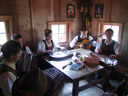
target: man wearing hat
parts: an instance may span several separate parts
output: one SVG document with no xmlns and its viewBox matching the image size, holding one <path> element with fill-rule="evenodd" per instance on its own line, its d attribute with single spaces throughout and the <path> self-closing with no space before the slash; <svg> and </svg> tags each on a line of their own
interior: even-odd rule
<svg viewBox="0 0 128 96">
<path fill-rule="evenodd" d="M 51 77 L 48 76 L 43 73 L 40 69 L 41 68 L 37 68 L 29 72 L 22 77 L 17 79 L 14 83 L 12 90 L 12 96 L 53 96 L 54 84 L 53 79 L 52 81 Z"/>
</svg>

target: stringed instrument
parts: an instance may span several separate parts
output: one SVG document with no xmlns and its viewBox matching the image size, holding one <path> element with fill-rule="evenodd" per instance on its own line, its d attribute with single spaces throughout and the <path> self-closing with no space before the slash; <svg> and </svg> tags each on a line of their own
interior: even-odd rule
<svg viewBox="0 0 128 96">
<path fill-rule="evenodd" d="M 104 33 L 102 34 L 101 34 L 95 38 L 91 40 L 90 41 L 86 39 L 81 42 L 76 43 L 75 47 L 73 48 L 76 49 L 80 48 L 80 45 L 84 45 L 81 47 L 85 49 L 90 49 L 91 47 L 91 43 L 96 40 L 98 39 L 96 38 L 103 36 L 101 35 L 106 34 Z M 77 45 L 78 45 L 78 46 L 77 47 Z"/>
</svg>

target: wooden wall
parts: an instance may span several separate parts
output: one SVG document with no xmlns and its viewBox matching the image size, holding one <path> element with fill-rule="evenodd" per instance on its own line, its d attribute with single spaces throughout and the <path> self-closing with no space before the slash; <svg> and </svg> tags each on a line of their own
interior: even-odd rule
<svg viewBox="0 0 128 96">
<path fill-rule="evenodd" d="M 121 43 L 121 65 L 128 67 L 128 43 L 127 44 L 128 38 L 128 0 L 93 0 L 93 3 L 94 5 L 100 3 L 104 3 L 104 7 L 103 18 L 94 18 L 94 7 L 93 5 L 93 10 L 92 14 L 93 18 L 92 35 L 94 34 L 95 37 L 97 35 L 95 35 L 98 30 L 98 25 L 99 21 L 117 22 L 121 22 L 123 24 L 122 35 L 122 39 L 120 43 Z"/>
<path fill-rule="evenodd" d="M 48 26 L 48 21 L 55 21 L 60 22 L 67 21 L 71 21 L 73 25 L 72 28 L 72 39 L 77 33 L 78 35 L 80 28 L 81 30 L 81 22 L 80 13 L 78 9 L 77 11 L 77 5 L 76 1 L 72 0 L 6 0 L 9 2 L 6 2 L 8 6 L 8 14 L 13 16 L 13 33 L 20 33 L 23 37 L 23 42 L 31 47 L 31 49 L 36 51 L 36 49 L 38 42 L 44 38 L 44 31 Z M 66 5 L 68 4 L 75 4 L 76 6 L 76 14 L 75 18 L 67 18 L 66 15 Z M 2 13 L 2 12 L 0 13 L 1 15 Z M 7 9 L 6 7 L 5 9 Z M 32 46 L 33 45 L 35 46 Z"/>
<path fill-rule="evenodd" d="M 0 0 L 0 15 L 9 15 L 8 9 L 8 5 L 7 0 Z"/>
<path fill-rule="evenodd" d="M 47 27 L 48 20 L 49 21 L 70 21 L 73 23 L 72 30 L 72 34 L 71 38 L 72 38 L 77 34 L 78 34 L 81 28 L 82 24 L 80 10 L 78 10 L 77 5 L 79 1 L 80 0 L 0 0 L 0 15 L 12 15 L 13 17 L 13 33 L 20 33 L 23 37 L 23 42 L 31 47 L 31 49 L 36 51 L 36 48 L 38 43 L 44 36 L 44 31 Z M 92 0 L 93 4 L 92 11 L 91 9 L 92 21 L 92 27 L 90 31 L 90 34 L 94 37 L 96 37 L 97 36 L 98 26 L 99 21 L 117 22 L 121 22 L 124 24 L 123 29 L 122 40 L 121 44 L 122 46 L 122 58 L 128 56 L 128 47 L 125 45 L 128 45 L 126 39 L 127 41 L 128 23 L 128 0 Z M 99 4 L 97 3 L 104 3 L 104 5 L 103 18 L 94 18 L 94 16 L 95 4 Z M 67 18 L 66 15 L 66 5 L 68 4 L 75 4 L 76 10 L 76 17 L 74 18 Z"/>
</svg>

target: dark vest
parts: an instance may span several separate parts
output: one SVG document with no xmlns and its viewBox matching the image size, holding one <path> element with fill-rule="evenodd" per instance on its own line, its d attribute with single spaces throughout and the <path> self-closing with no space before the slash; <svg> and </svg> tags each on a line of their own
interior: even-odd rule
<svg viewBox="0 0 128 96">
<path fill-rule="evenodd" d="M 112 54 L 115 54 L 114 48 L 115 42 L 113 39 L 112 42 L 110 45 L 106 45 L 105 43 L 105 39 L 103 39 L 102 42 L 101 49 L 102 53 L 108 55 L 108 56 Z"/>
<path fill-rule="evenodd" d="M 1 63 L 0 64 L 0 75 L 5 72 L 12 72 L 16 77 L 17 75 L 17 73 L 10 67 Z M 2 89 L 0 87 L 0 96 L 4 96 Z"/>
<path fill-rule="evenodd" d="M 1 63 L 0 64 L 0 75 L 5 72 L 12 72 L 16 77 L 17 75 L 17 74 L 15 70 L 14 70 L 10 67 Z"/>
<path fill-rule="evenodd" d="M 81 34 L 79 34 L 78 37 L 78 41 L 76 42 L 83 42 L 81 41 L 85 40 L 80 38 Z M 89 40 L 89 35 L 87 33 L 87 37 L 85 39 Z"/>
<path fill-rule="evenodd" d="M 52 49 L 49 49 L 45 40 L 42 41 L 45 43 L 45 47 L 46 49 L 44 50 L 52 50 L 54 46 L 52 39 L 51 41 L 52 45 Z"/>
<path fill-rule="evenodd" d="M 26 52 L 26 46 L 24 45 L 22 45 L 22 49 L 21 47 L 22 52 Z"/>
</svg>

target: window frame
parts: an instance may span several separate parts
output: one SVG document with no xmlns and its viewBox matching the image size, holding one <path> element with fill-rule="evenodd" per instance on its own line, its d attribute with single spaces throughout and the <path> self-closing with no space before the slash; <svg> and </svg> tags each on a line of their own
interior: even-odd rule
<svg viewBox="0 0 128 96">
<path fill-rule="evenodd" d="M 10 34 L 12 34 L 12 16 L 0 16 L 0 21 L 5 22 L 5 27 L 7 40 L 10 40 Z M 0 49 L 1 47 L 3 45 L 0 45 Z"/>
<path fill-rule="evenodd" d="M 98 37 L 99 35 L 104 33 L 103 30 L 103 26 L 106 25 L 112 25 L 119 26 L 119 38 L 118 36 L 119 40 L 118 39 L 119 43 L 121 43 L 122 31 L 122 24 L 123 26 L 122 22 L 110 22 L 100 21 L 98 27 Z"/>
<path fill-rule="evenodd" d="M 66 35 L 67 33 L 66 38 L 67 36 L 66 40 L 67 38 L 66 42 L 61 42 L 57 44 L 62 45 L 68 45 L 71 40 L 71 30 L 72 22 L 57 22 L 49 21 L 48 24 L 48 28 L 51 29 L 51 25 L 55 25 L 53 24 L 57 25 L 61 25 L 60 24 L 66 25 Z"/>
</svg>

